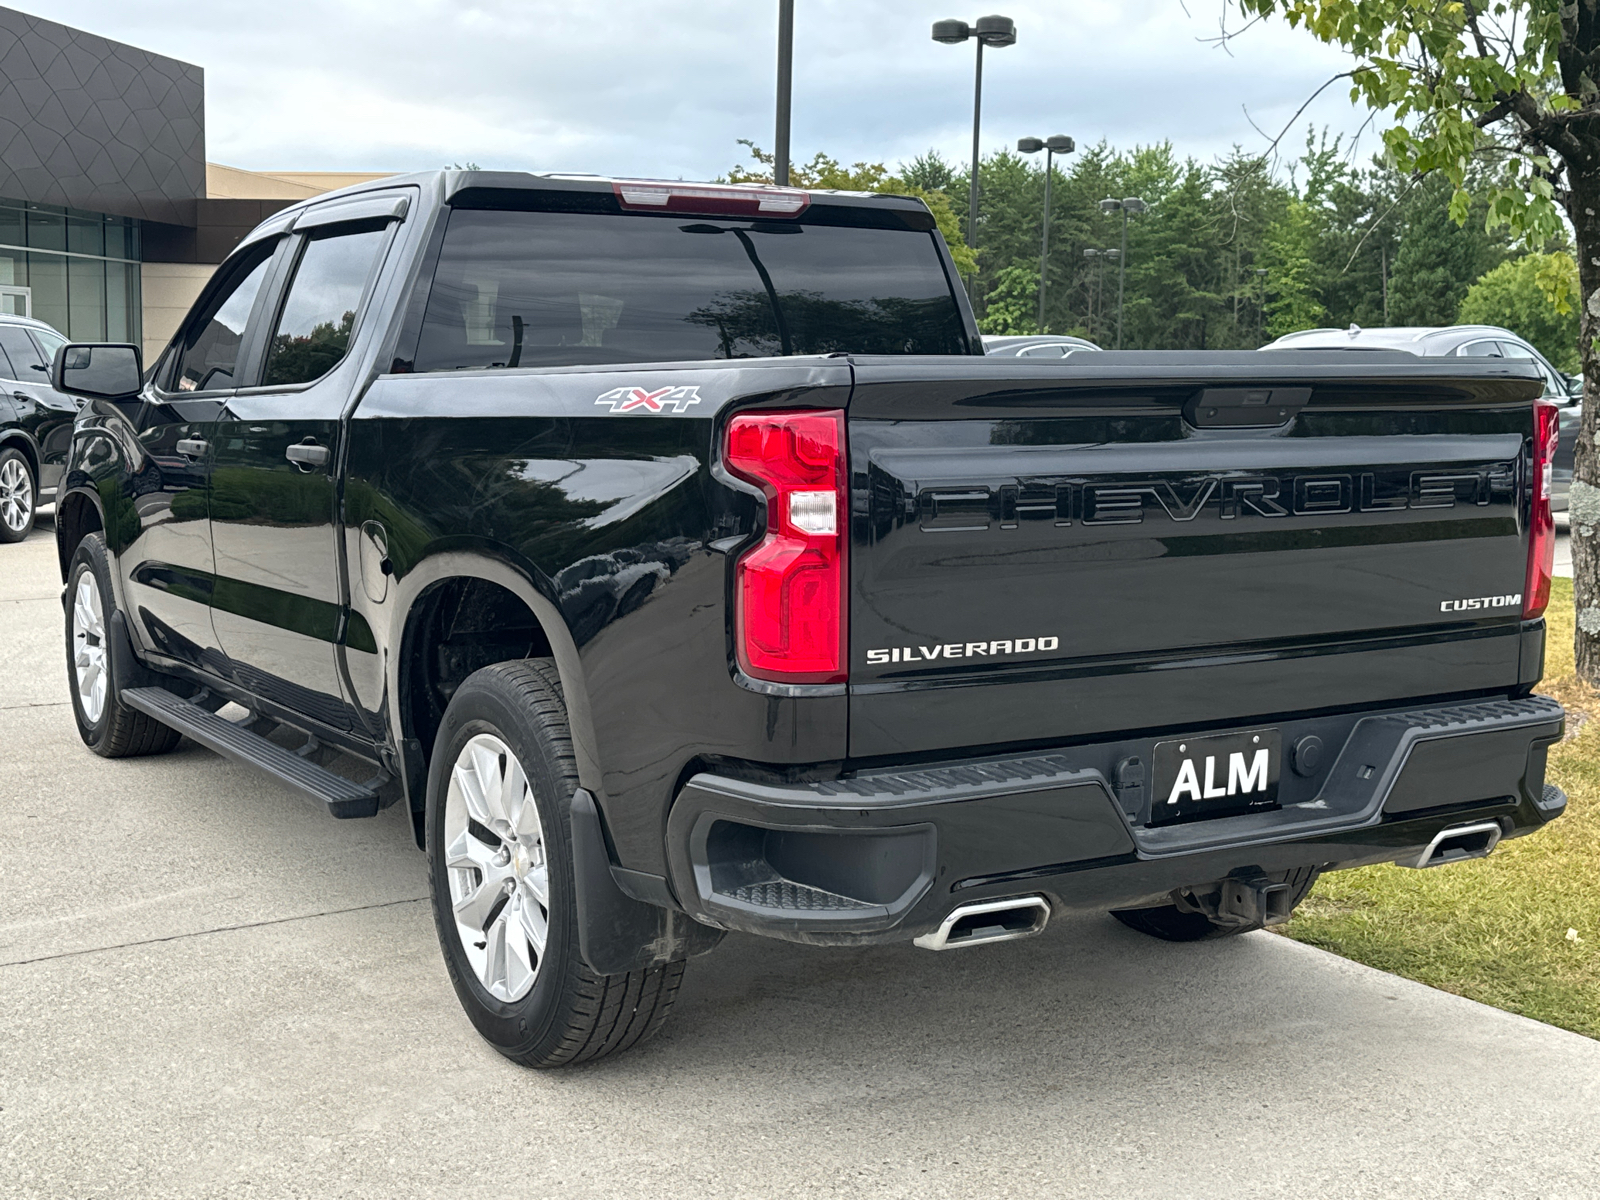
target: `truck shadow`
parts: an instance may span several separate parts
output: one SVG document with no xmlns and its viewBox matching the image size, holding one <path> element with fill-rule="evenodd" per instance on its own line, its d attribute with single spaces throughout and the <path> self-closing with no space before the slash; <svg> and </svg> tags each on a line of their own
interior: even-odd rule
<svg viewBox="0 0 1600 1200">
<path fill-rule="evenodd" d="M 1291 1047 L 1347 1045 L 1355 1026 L 1393 1019 L 1395 988 L 1418 988 L 1263 933 L 1193 944 L 1166 944 L 1132 932 L 1102 914 L 1058 918 L 1043 935 L 1018 942 L 936 954 L 900 945 L 862 949 L 814 948 L 733 935 L 714 953 L 691 962 L 677 1009 L 656 1042 L 594 1069 L 652 1074 L 664 1068 L 676 1076 L 706 1072 L 803 1074 L 822 1089 L 924 1087 L 931 1071 L 1060 1085 L 1134 1063 L 1165 1073 L 1238 1060 L 1274 1059 Z"/>
</svg>

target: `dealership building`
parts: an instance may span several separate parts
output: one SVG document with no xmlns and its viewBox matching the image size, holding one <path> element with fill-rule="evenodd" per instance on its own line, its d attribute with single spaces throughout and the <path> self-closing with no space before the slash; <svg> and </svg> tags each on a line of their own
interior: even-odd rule
<svg viewBox="0 0 1600 1200">
<path fill-rule="evenodd" d="M 205 152 L 204 74 L 202 68 L 10 9 L 0 8 L 0 311 L 25 314 L 49 323 L 74 340 L 132 341 L 143 345 L 147 360 L 161 350 L 216 265 L 262 219 L 298 200 L 379 176 L 383 173 L 253 172 L 207 162 Z"/>
</svg>

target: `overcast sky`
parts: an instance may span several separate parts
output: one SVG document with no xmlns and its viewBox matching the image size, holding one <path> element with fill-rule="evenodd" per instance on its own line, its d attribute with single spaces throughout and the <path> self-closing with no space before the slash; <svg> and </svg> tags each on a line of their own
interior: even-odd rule
<svg viewBox="0 0 1600 1200">
<path fill-rule="evenodd" d="M 741 157 L 740 136 L 771 148 L 777 0 L 481 0 L 205 0 L 70 0 L 24 3 L 25 10 L 200 65 L 206 72 L 208 158 L 249 169 L 407 170 L 471 161 L 487 167 L 693 178 L 715 177 Z M 1018 45 L 985 54 L 984 152 L 1029 135 L 1070 134 L 1083 146 L 1105 138 L 1118 147 L 1170 139 L 1181 153 L 1209 160 L 1236 143 L 1260 151 L 1267 142 L 1250 121 L 1275 134 L 1317 87 L 1345 65 L 1341 55 L 1278 23 L 1252 28 L 1225 52 L 1199 40 L 1216 34 L 1224 0 L 1007 0 L 998 7 L 1020 27 Z M 956 161 L 970 155 L 972 47 L 936 45 L 928 35 L 935 18 L 980 16 L 943 2 L 916 0 L 797 0 L 793 140 L 796 159 L 822 149 L 841 159 L 897 162 L 934 146 Z M 1328 89 L 1301 119 L 1353 134 L 1362 122 L 1342 82 Z M 1361 140 L 1363 159 L 1379 145 L 1370 127 Z"/>
</svg>

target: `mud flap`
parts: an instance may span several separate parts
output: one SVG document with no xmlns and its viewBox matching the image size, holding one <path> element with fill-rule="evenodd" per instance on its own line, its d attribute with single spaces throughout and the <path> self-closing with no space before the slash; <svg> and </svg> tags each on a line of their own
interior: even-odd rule
<svg viewBox="0 0 1600 1200">
<path fill-rule="evenodd" d="M 649 904 L 624 894 L 613 877 L 599 810 L 591 794 L 580 787 L 571 801 L 571 829 L 580 953 L 589 968 L 602 975 L 623 974 L 706 953 L 721 941 L 722 931 L 703 926 L 684 913 Z"/>
<path fill-rule="evenodd" d="M 119 608 L 110 614 L 108 634 L 109 649 L 112 666 L 112 681 L 118 689 L 170 685 L 175 694 L 184 695 L 193 690 L 176 680 L 158 676 L 143 666 L 136 656 L 124 614 Z"/>
</svg>

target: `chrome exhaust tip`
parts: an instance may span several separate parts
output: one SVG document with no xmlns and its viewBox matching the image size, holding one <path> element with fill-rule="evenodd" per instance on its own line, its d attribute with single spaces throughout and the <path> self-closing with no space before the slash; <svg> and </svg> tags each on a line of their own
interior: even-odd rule
<svg viewBox="0 0 1600 1200">
<path fill-rule="evenodd" d="M 1049 920 L 1050 906 L 1042 896 L 1035 895 L 961 905 L 950 912 L 937 930 L 914 939 L 914 944 L 925 949 L 937 951 L 1024 938 L 1042 932 Z"/>
<path fill-rule="evenodd" d="M 1447 828 L 1437 833 L 1419 858 L 1402 864 L 1418 869 L 1428 868 L 1485 857 L 1493 851 L 1504 833 L 1499 821 L 1484 821 L 1467 825 Z"/>
</svg>

